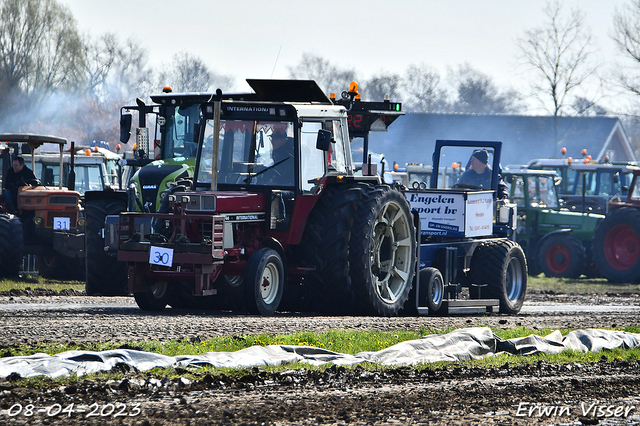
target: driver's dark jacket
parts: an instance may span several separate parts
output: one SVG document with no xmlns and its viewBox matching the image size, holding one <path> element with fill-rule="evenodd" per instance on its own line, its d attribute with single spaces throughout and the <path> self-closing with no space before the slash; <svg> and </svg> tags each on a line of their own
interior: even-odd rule
<svg viewBox="0 0 640 426">
<path fill-rule="evenodd" d="M 459 184 L 471 185 L 479 188 L 491 190 L 492 169 L 487 166 L 484 171 L 484 172 L 480 174 L 475 172 L 473 169 L 469 169 L 464 172 L 457 182 Z"/>
<path fill-rule="evenodd" d="M 490 167 L 487 166 L 483 173 L 479 174 L 471 169 L 466 170 L 455 184 L 461 184 L 470 185 L 487 190 L 491 190 L 492 171 Z M 499 174 L 497 197 L 499 199 L 504 199 L 508 198 L 508 189 L 506 185 Z"/>
<path fill-rule="evenodd" d="M 24 186 L 30 181 L 32 182 L 36 180 L 36 177 L 32 170 L 25 166 L 24 166 L 20 172 L 16 173 L 13 168 L 9 168 L 6 173 L 3 180 L 3 188 L 9 190 L 13 191 L 17 191 L 18 187 Z"/>
</svg>

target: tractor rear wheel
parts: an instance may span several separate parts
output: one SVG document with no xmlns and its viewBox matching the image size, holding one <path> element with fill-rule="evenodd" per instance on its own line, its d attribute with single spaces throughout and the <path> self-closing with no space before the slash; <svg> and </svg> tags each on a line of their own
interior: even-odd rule
<svg viewBox="0 0 640 426">
<path fill-rule="evenodd" d="M 165 281 L 158 281 L 151 284 L 151 290 L 146 292 L 134 293 L 135 300 L 140 309 L 144 311 L 161 311 L 169 304 L 172 299 L 172 287 Z"/>
<path fill-rule="evenodd" d="M 114 296 L 127 294 L 127 274 L 125 262 L 118 262 L 116 257 L 105 253 L 104 229 L 106 216 L 126 211 L 126 200 L 106 199 L 88 201 L 85 207 L 85 247 L 86 259 L 85 263 L 86 271 L 86 295 L 93 295 Z"/>
<path fill-rule="evenodd" d="M 22 267 L 23 247 L 23 229 L 20 219 L 16 216 L 4 214 L 0 214 L 0 277 L 5 278 L 12 278 L 18 276 Z"/>
<path fill-rule="evenodd" d="M 246 307 L 251 313 L 265 315 L 273 315 L 278 308 L 283 295 L 286 278 L 282 260 L 280 256 L 275 250 L 264 247 L 253 253 L 249 259 L 245 272 L 243 283 L 245 286 L 245 295 Z"/>
<path fill-rule="evenodd" d="M 351 232 L 349 248 L 349 270 L 356 296 L 354 301 L 364 313 L 387 316 L 397 315 L 407 300 L 412 286 L 417 246 L 416 233 L 409 203 L 401 192 L 386 186 L 370 187 L 363 188 L 363 196 L 358 206 Z"/>
<path fill-rule="evenodd" d="M 569 235 L 563 233 L 552 235 L 545 239 L 539 248 L 537 257 L 538 263 L 538 270 L 542 272 L 548 277 L 554 277 L 577 278 L 581 275 L 587 273 L 587 266 L 585 249 L 581 242 Z"/>
<path fill-rule="evenodd" d="M 628 207 L 611 210 L 596 229 L 592 246 L 593 256 L 597 269 L 603 277 L 607 278 L 610 282 L 621 283 L 636 283 L 640 281 L 640 209 Z"/>
<path fill-rule="evenodd" d="M 312 310 L 332 314 L 349 312 L 353 298 L 348 260 L 350 232 L 357 203 L 362 195 L 362 187 L 358 185 L 331 185 L 325 189 L 309 215 L 300 247 L 301 262 L 311 269 L 305 278 L 305 301 L 295 301 L 300 305 L 308 305 Z"/>
<path fill-rule="evenodd" d="M 516 314 L 520 311 L 526 294 L 527 280 L 527 267 L 525 255 L 522 249 L 517 243 L 510 240 L 502 240 L 482 243 L 473 254 L 471 265 L 472 283 L 479 284 L 487 284 L 486 288 L 482 289 L 483 298 L 495 298 L 500 300 L 500 313 Z"/>
</svg>

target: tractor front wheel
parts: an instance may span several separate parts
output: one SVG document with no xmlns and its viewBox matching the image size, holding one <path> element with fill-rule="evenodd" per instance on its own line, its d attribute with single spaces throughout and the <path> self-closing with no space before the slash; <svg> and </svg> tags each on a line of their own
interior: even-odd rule
<svg viewBox="0 0 640 426">
<path fill-rule="evenodd" d="M 275 250 L 264 247 L 253 253 L 249 259 L 245 272 L 243 283 L 245 286 L 245 295 L 246 307 L 251 313 L 265 315 L 273 315 L 278 308 L 283 296 L 284 288 L 286 280 L 283 264 L 281 257 Z"/>
<path fill-rule="evenodd" d="M 144 311 L 162 311 L 170 302 L 172 300 L 171 295 L 171 288 L 166 281 L 158 281 L 150 285 L 150 291 L 137 293 L 134 293 L 135 300 L 140 309 Z"/>
</svg>

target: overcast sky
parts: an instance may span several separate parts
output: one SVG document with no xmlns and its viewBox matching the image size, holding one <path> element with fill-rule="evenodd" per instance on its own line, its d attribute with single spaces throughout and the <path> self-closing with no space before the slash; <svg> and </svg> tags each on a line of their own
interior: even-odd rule
<svg viewBox="0 0 640 426">
<path fill-rule="evenodd" d="M 247 89 L 243 82 L 247 78 L 288 78 L 288 68 L 299 63 L 304 52 L 318 55 L 340 68 L 355 69 L 362 79 L 384 72 L 403 73 L 410 64 L 425 63 L 435 68 L 445 77 L 448 69 L 466 63 L 493 78 L 496 83 L 518 89 L 523 86 L 526 77 L 517 66 L 517 38 L 524 36 L 526 30 L 540 26 L 546 21 L 542 10 L 546 2 L 535 0 L 300 0 L 181 0 L 112 0 L 106 1 L 58 0 L 68 6 L 76 19 L 80 30 L 97 36 L 111 31 L 122 39 L 131 38 L 147 50 L 151 66 L 160 67 L 168 64 L 176 53 L 186 51 L 199 57 L 215 72 L 236 77 L 236 87 L 223 89 Z M 562 4 L 566 17 L 572 8 L 578 7 L 586 14 L 586 22 L 597 43 L 599 60 L 603 71 L 612 66 L 620 57 L 611 41 L 613 13 L 631 0 L 563 0 Z"/>
</svg>

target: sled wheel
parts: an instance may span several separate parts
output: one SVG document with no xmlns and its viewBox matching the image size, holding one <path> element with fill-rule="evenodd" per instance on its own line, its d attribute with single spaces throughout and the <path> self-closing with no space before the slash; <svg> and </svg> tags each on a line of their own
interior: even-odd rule
<svg viewBox="0 0 640 426">
<path fill-rule="evenodd" d="M 283 296 L 285 282 L 285 275 L 282 260 L 280 256 L 275 250 L 265 247 L 258 250 L 251 255 L 247 264 L 243 281 L 245 285 L 246 308 L 252 313 L 264 315 L 273 315 L 278 308 Z"/>
<path fill-rule="evenodd" d="M 442 306 L 444 294 L 444 280 L 442 275 L 438 268 L 428 267 L 420 270 L 420 282 L 426 289 L 426 299 L 427 305 L 430 314 L 436 315 L 440 313 Z"/>
</svg>

